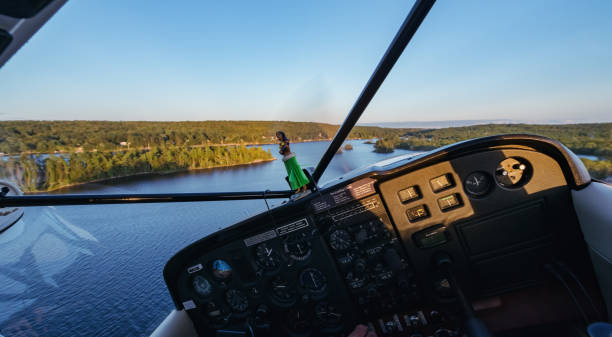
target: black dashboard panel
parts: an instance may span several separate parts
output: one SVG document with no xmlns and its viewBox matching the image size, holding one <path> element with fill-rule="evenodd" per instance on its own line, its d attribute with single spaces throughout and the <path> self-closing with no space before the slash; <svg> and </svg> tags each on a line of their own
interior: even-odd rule
<svg viewBox="0 0 612 337">
<path fill-rule="evenodd" d="M 556 244 L 560 246 L 562 241 L 573 235 L 580 237 L 569 197 L 569 189 L 559 164 L 549 156 L 538 152 L 521 149 L 504 149 L 483 151 L 436 164 L 400 176 L 381 183 L 380 189 L 409 256 L 413 259 L 417 275 L 424 275 L 425 283 L 434 284 L 437 276 L 430 261 L 441 251 L 450 254 L 460 272 L 475 273 L 482 269 L 483 274 L 493 269 L 481 267 L 498 264 L 502 266 L 528 266 L 552 256 L 550 246 Z M 530 165 L 529 174 L 514 187 L 502 187 L 494 178 L 500 163 L 508 158 L 520 158 Z M 470 280 L 467 284 L 473 286 L 472 293 L 483 295 L 514 287 L 513 278 L 504 273 L 492 272 L 484 277 Z M 465 181 L 475 172 L 479 172 L 488 177 L 491 185 L 483 196 L 470 194 Z M 397 192 L 409 186 L 418 186 L 423 198 L 403 203 Z M 451 186 L 436 192 L 430 183 L 433 178 L 445 175 L 455 183 Z M 427 207 L 428 215 L 415 221 L 409 219 L 411 209 L 417 206 Z M 460 201 L 458 206 L 444 210 L 439 201 L 453 195 Z M 524 271 L 515 284 L 537 281 L 538 276 Z M 429 235 L 432 245 L 423 245 L 421 237 Z M 511 252 L 515 256 L 506 262 L 505 254 Z M 522 251 L 533 253 L 520 255 Z M 517 254 L 525 259 L 516 258 Z"/>
<path fill-rule="evenodd" d="M 326 244 L 310 217 L 304 216 L 274 225 L 268 230 L 254 234 L 198 257 L 178 276 L 179 296 L 186 300 L 181 303 L 184 308 L 191 308 L 199 331 L 205 331 L 210 334 L 215 330 L 244 331 L 247 318 L 251 329 L 271 334 L 272 329 L 282 332 L 277 335 L 300 335 L 332 333 L 340 331 L 346 320 L 355 320 L 347 314 L 350 310 L 345 300 L 347 295 L 327 249 Z M 197 292 L 196 278 L 209 284 L 210 292 Z"/>
<path fill-rule="evenodd" d="M 582 240 L 571 204 L 569 188 L 581 179 L 579 164 L 565 162 L 572 154 L 559 155 L 561 145 L 543 152 L 551 144 L 532 139 L 514 140 L 517 145 L 505 144 L 503 138 L 486 142 L 478 140 L 477 145 L 461 144 L 409 160 L 371 168 L 326 187 L 301 200 L 281 206 L 225 229 L 186 247 L 169 261 L 164 271 L 165 279 L 177 309 L 186 309 L 202 336 L 345 336 L 358 323 L 366 324 L 381 335 L 433 334 L 441 331 L 452 337 L 460 327 L 457 308 L 447 280 L 437 270 L 434 261 L 441 253 L 451 257 L 459 279 L 470 297 L 478 298 L 502 293 L 542 282 L 544 264 L 559 258 L 571 265 L 584 265 L 585 254 L 565 247 L 581 247 Z"/>
</svg>

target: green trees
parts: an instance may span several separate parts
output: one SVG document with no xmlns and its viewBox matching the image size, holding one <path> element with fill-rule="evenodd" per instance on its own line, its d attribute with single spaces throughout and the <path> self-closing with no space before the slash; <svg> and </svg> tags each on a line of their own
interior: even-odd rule
<svg viewBox="0 0 612 337">
<path fill-rule="evenodd" d="M 271 154 L 257 148 L 247 148 L 243 146 L 212 146 L 216 144 L 253 144 L 276 143 L 275 134 L 276 130 L 284 130 L 294 142 L 309 140 L 326 140 L 332 138 L 338 129 L 337 125 L 317 123 L 262 121 L 149 122 L 67 121 L 0 121 L 0 151 L 5 155 L 0 157 L 0 177 L 16 181 L 27 191 L 41 191 L 54 189 L 73 184 L 134 174 L 205 168 L 242 164 L 272 158 Z M 394 148 L 413 150 L 429 150 L 467 139 L 505 133 L 528 133 L 546 136 L 559 140 L 576 153 L 595 155 L 605 160 L 598 161 L 583 161 L 594 177 L 605 177 L 611 175 L 612 157 L 612 123 L 593 124 L 545 125 L 509 124 L 496 124 L 440 129 L 398 129 L 356 126 L 348 137 L 367 139 L 378 138 L 374 148 L 375 152 L 392 152 Z M 33 156 L 27 153 L 46 153 Z"/>
<path fill-rule="evenodd" d="M 273 159 L 272 154 L 258 147 L 233 146 L 217 147 L 197 147 L 193 148 L 172 146 L 170 147 L 155 147 L 150 150 L 130 150 L 114 152 L 88 152 L 57 155 L 41 155 L 37 156 L 23 154 L 18 158 L 10 158 L 4 161 L 0 161 L 0 177 L 16 182 L 26 192 L 47 191 L 70 185 L 131 175 L 161 172 L 168 172 L 246 164 L 253 162 Z"/>
<path fill-rule="evenodd" d="M 389 153 L 393 152 L 397 144 L 399 144 L 399 137 L 387 137 L 389 138 L 384 138 L 378 139 L 374 145 L 374 152 L 381 153 Z"/>
<path fill-rule="evenodd" d="M 411 150 L 428 150 L 451 144 L 468 139 L 506 133 L 521 133 L 534 134 L 549 137 L 560 141 L 576 153 L 592 155 L 607 158 L 612 158 L 612 123 L 593 123 L 591 124 L 536 125 L 526 124 L 494 124 L 438 129 L 408 131 L 398 147 Z"/>
<path fill-rule="evenodd" d="M 121 122 L 99 121 L 0 121 L 0 152 L 14 154 L 26 152 L 35 153 L 71 152 L 81 150 L 85 152 L 98 151 L 123 151 L 131 149 L 149 149 L 155 146 L 167 147 L 174 146 L 204 146 L 216 144 L 232 145 L 275 143 L 275 131 L 284 130 L 293 141 L 316 140 L 327 140 L 334 136 L 339 126 L 335 125 L 319 123 L 268 121 L 213 121 L 191 122 Z M 384 136 L 401 135 L 411 129 L 396 129 L 356 126 L 351 134 L 350 138 L 379 138 Z"/>
<path fill-rule="evenodd" d="M 612 161 L 607 160 L 603 160 L 595 161 L 583 158 L 581 158 L 586 167 L 593 178 L 604 179 L 608 177 L 612 176 Z"/>
<path fill-rule="evenodd" d="M 517 124 L 494 124 L 452 128 L 417 130 L 408 131 L 403 138 L 393 137 L 386 137 L 379 140 L 374 147 L 375 152 L 390 152 L 395 148 L 410 150 L 431 150 L 446 145 L 469 139 L 494 135 L 498 134 L 519 133 L 535 134 L 552 138 L 560 141 L 576 153 L 580 154 L 597 156 L 602 160 L 594 161 L 586 159 L 582 160 L 592 176 L 596 178 L 604 178 L 612 176 L 612 123 L 598 123 L 596 124 L 539 125 Z"/>
</svg>

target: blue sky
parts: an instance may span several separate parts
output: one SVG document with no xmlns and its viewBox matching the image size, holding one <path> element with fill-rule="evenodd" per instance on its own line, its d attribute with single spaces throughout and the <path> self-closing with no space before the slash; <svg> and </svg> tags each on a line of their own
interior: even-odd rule
<svg viewBox="0 0 612 337">
<path fill-rule="evenodd" d="M 186 120 L 234 119 L 315 121 L 341 123 L 412 5 L 413 1 L 313 1 L 291 2 L 275 1 L 256 2 L 186 1 L 178 8 L 170 2 L 104 0 L 97 1 L 74 0 L 67 3 L 0 71 L 0 119 Z M 511 119 L 535 121 L 612 121 L 612 0 L 582 1 L 467 1 L 438 1 L 362 118 L 362 122 L 413 121 L 462 119 Z"/>
</svg>

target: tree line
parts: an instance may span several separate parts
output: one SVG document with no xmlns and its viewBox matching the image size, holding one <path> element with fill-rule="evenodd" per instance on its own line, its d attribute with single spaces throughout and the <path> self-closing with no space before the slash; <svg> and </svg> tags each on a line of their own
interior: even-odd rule
<svg viewBox="0 0 612 337">
<path fill-rule="evenodd" d="M 420 151 L 430 150 L 457 142 L 474 138 L 510 133 L 535 134 L 555 139 L 560 141 L 577 154 L 598 156 L 600 160 L 595 161 L 582 158 L 583 162 L 593 177 L 598 178 L 604 178 L 612 176 L 612 123 L 592 123 L 588 124 L 543 125 L 521 124 L 492 124 L 438 129 L 410 130 L 401 137 L 394 135 L 378 139 L 374 147 L 376 152 L 392 152 L 395 148 Z"/>
<path fill-rule="evenodd" d="M 154 147 L 150 150 L 133 149 L 124 151 L 112 152 L 94 152 L 72 153 L 57 155 L 33 155 L 25 154 L 0 161 L 0 177 L 17 183 L 24 192 L 35 192 L 52 190 L 76 184 L 138 174 L 169 172 L 238 165 L 274 159 L 271 153 L 259 147 L 233 146 L 198 147 L 185 147 L 171 146 L 169 147 Z"/>
<path fill-rule="evenodd" d="M 230 144 L 260 144 L 277 142 L 274 135 L 277 130 L 284 130 L 294 142 L 309 140 L 326 140 L 332 138 L 338 129 L 337 125 L 319 123 L 251 121 L 159 122 L 58 121 L 2 121 L 0 125 L 0 151 L 9 156 L 0 157 L 0 177 L 18 182 L 24 191 L 45 191 L 85 182 L 135 174 L 194 169 L 243 164 L 258 160 L 272 159 L 272 155 L 258 148 L 247 148 L 243 146 L 226 146 Z M 505 133 L 527 133 L 543 135 L 561 141 L 576 153 L 594 155 L 603 160 L 595 161 L 582 159 L 593 177 L 602 178 L 612 175 L 612 123 L 593 124 L 545 125 L 511 124 L 496 124 L 440 129 L 399 129 L 356 126 L 348 137 L 366 139 L 378 138 L 374 146 L 375 152 L 391 152 L 396 148 L 412 150 L 429 150 L 467 139 Z M 30 155 L 34 153 L 50 153 L 62 152 L 62 156 L 52 155 Z"/>
<path fill-rule="evenodd" d="M 419 130 L 408 131 L 397 145 L 401 148 L 419 150 L 429 150 L 473 138 L 512 133 L 533 134 L 544 136 L 560 141 L 574 152 L 587 155 L 592 155 L 612 159 L 612 123 L 591 123 L 586 124 L 539 125 L 529 124 L 493 124 L 439 129 Z"/>
<path fill-rule="evenodd" d="M 112 151 L 122 148 L 148 149 L 157 146 L 161 147 L 176 146 L 201 146 L 235 144 L 264 144 L 276 142 L 275 132 L 283 129 L 293 142 L 309 140 L 327 140 L 332 138 L 338 129 L 338 125 L 319 123 L 272 121 L 220 121 L 180 122 L 155 122 L 145 121 L 127 122 L 105 121 L 1 121 L 0 126 L 0 151 L 6 154 L 67 152 L 80 151 L 86 152 L 97 151 Z M 387 137 L 404 134 L 411 129 L 392 129 L 376 127 L 356 126 L 350 134 L 350 138 L 366 139 Z"/>
</svg>

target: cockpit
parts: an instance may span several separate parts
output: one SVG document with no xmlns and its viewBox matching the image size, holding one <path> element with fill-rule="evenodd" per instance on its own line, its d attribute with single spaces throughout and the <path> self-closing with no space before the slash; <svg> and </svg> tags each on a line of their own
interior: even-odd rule
<svg viewBox="0 0 612 337">
<path fill-rule="evenodd" d="M 436 0 L 416 0 L 342 124 L 278 121 L 218 121 L 226 116 L 214 111 L 215 120 L 174 122 L 163 121 L 53 120 L 0 120 L 0 236 L 0 279 L 8 284 L 0 292 L 0 324 L 14 319 L 8 329 L 0 325 L 0 337 L 24 335 L 140 335 L 151 332 L 152 337 L 240 336 L 341 337 L 542 337 L 600 337 L 612 334 L 612 206 L 610 123 L 581 124 L 571 130 L 555 125 L 530 125 L 531 130 L 553 129 L 562 141 L 530 132 L 512 132 L 515 124 L 489 123 L 459 132 L 456 128 L 415 128 L 356 125 L 432 8 Z M 17 0 L 0 4 L 0 67 L 67 1 L 61 0 Z M 215 185 L 215 171 L 232 168 L 244 174 L 250 165 L 272 163 L 284 189 L 246 190 L 267 179 L 256 169 L 240 177 L 244 185 L 232 191 L 238 176 L 225 175 L 226 184 Z M 325 183 L 322 178 L 333 159 L 361 145 L 362 166 L 343 165 L 342 174 Z M 210 172 L 205 189 L 193 184 L 203 176 L 188 177 L 181 183 L 190 188 L 174 193 L 171 175 Z M 108 229 L 94 235 L 70 222 L 72 214 Z M 316 142 L 303 170 L 293 150 L 309 142 Z M 220 206 L 222 202 L 262 200 L 256 211 Z M 148 203 L 146 211 L 130 213 L 119 207 L 107 214 L 104 206 Z M 80 319 L 86 302 L 89 318 L 103 311 L 95 324 L 82 323 L 73 332 L 69 326 Z M 163 310 L 163 318 L 146 315 L 147 305 L 155 301 Z M 154 259 L 141 252 L 142 246 L 155 253 L 157 270 L 137 264 Z M 167 179 L 158 186 L 139 187 L 137 179 Z M 172 245 L 162 245 L 171 231 L 184 231 Z M 294 144 L 278 126 L 290 127 L 296 136 Z M 181 211 L 191 215 L 189 227 L 177 220 Z M 99 287 L 82 286 L 108 273 Z M 79 259 L 113 252 L 102 260 Z M 69 214 L 56 212 L 62 206 L 75 206 Z M 130 302 L 137 285 L 141 302 Z M 111 328 L 86 329 L 103 321 Z M 114 182 L 88 190 L 87 184 Z M 160 288 L 168 298 L 146 291 Z M 33 307 L 27 319 L 14 320 Z M 65 283 L 74 287 L 57 296 Z M 122 327 L 113 330 L 114 319 L 121 320 Z M 128 312 L 139 316 L 140 321 L 125 317 Z M 53 315 L 52 325 L 40 323 Z M 510 132 L 495 132 L 499 124 Z M 8 103 L 12 94 L 0 92 Z M 140 234 L 158 231 L 152 238 Z M 258 96 L 257 84 L 249 95 Z M 156 97 L 151 106 L 166 100 Z M 114 292 L 99 292 L 112 285 Z M 233 107 L 249 105 L 246 99 Z M 153 207 L 171 203 L 174 208 Z M 401 149 L 399 157 L 388 154 Z M 586 150 L 580 158 L 573 152 Z M 278 144 L 280 156 L 272 153 Z"/>
<path fill-rule="evenodd" d="M 516 136 L 474 140 L 415 157 L 388 161 L 339 178 L 307 198 L 269 210 L 192 244 L 173 257 L 166 265 L 164 276 L 177 310 L 186 311 L 199 335 L 292 336 L 347 336 L 359 322 L 381 336 L 463 336 L 466 317 L 477 316 L 498 336 L 530 336 L 530 328 L 549 325 L 546 335 L 566 335 L 567 322 L 601 315 L 605 310 L 572 200 L 573 190 L 586 184 L 584 171 L 569 152 L 556 142 L 538 137 Z M 530 309 L 550 314 L 533 316 Z"/>
</svg>

